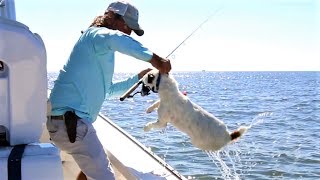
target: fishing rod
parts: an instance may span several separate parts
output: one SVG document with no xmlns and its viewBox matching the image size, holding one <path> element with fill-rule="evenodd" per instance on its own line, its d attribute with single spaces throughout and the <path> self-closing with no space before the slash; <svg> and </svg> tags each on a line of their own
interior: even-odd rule
<svg viewBox="0 0 320 180">
<path fill-rule="evenodd" d="M 207 22 L 210 18 L 218 12 L 218 11 L 219 10 L 215 11 L 216 12 L 212 14 L 206 19 L 194 30 L 184 39 L 181 43 L 168 54 L 166 58 L 170 57 L 183 43 L 184 45 L 184 42 L 192 36 L 197 30 L 201 28 L 201 26 Z"/>
<path fill-rule="evenodd" d="M 219 11 L 223 8 L 220 8 L 218 9 L 204 20 L 199 26 L 198 24 L 198 27 L 191 32 L 187 37 L 166 56 L 166 58 L 170 57 L 183 43 L 184 45 L 184 42 L 190 38 L 197 30 L 201 28 L 203 24 L 204 24 Z M 140 80 L 136 83 L 127 91 L 120 97 L 120 101 L 123 101 L 125 98 L 130 97 L 131 97 L 130 95 L 142 82 L 142 80 Z"/>
</svg>

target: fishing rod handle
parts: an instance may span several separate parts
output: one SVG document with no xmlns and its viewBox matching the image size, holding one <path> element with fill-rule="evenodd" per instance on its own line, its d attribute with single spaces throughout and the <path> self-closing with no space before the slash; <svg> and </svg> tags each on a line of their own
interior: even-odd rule
<svg viewBox="0 0 320 180">
<path fill-rule="evenodd" d="M 127 91 L 120 97 L 120 101 L 122 101 L 130 95 L 142 82 L 143 81 L 140 81 L 136 83 Z"/>
</svg>

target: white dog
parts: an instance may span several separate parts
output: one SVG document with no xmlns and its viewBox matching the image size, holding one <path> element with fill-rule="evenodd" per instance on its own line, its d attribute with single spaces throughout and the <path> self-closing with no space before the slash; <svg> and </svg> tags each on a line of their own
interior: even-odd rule
<svg viewBox="0 0 320 180">
<path fill-rule="evenodd" d="M 189 136 L 193 145 L 203 150 L 216 151 L 220 149 L 232 141 L 240 137 L 248 128 L 241 126 L 235 131 L 231 133 L 228 131 L 226 125 L 220 120 L 194 103 L 186 96 L 181 93 L 178 88 L 178 84 L 172 76 L 167 74 L 161 74 L 156 70 L 152 70 L 145 75 L 142 80 L 144 86 L 159 94 L 160 100 L 157 101 L 148 108 L 146 112 L 149 113 L 158 107 L 158 120 L 154 122 L 150 122 L 145 125 L 144 130 L 148 131 L 154 128 L 165 128 L 169 122 L 175 127 Z"/>
</svg>

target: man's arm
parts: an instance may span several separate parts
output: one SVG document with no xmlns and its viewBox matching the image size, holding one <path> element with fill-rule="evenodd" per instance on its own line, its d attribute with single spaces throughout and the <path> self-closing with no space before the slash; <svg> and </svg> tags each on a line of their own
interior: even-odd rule
<svg viewBox="0 0 320 180">
<path fill-rule="evenodd" d="M 108 98 L 112 97 L 116 97 L 122 95 L 124 93 L 131 87 L 136 83 L 147 73 L 153 69 L 150 68 L 148 68 L 141 71 L 136 75 L 129 78 L 125 80 L 114 83 L 111 84 L 110 88 L 106 94 Z"/>
<path fill-rule="evenodd" d="M 171 64 L 169 59 L 163 58 L 152 52 L 147 48 L 145 47 L 139 42 L 135 40 L 131 37 L 123 33 L 119 32 L 110 32 L 109 30 L 109 33 L 103 34 L 104 39 L 103 44 L 106 43 L 106 45 L 105 46 L 113 50 L 136 58 L 151 63 L 153 67 L 157 69 L 162 73 L 168 73 L 171 69 Z"/>
</svg>

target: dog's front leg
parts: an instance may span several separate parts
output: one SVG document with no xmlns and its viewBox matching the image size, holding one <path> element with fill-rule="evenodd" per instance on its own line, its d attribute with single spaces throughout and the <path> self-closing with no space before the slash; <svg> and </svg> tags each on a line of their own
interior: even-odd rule
<svg viewBox="0 0 320 180">
<path fill-rule="evenodd" d="M 152 111 L 160 106 L 160 99 L 158 100 L 149 107 L 147 108 L 146 113 L 151 113 Z"/>
<path fill-rule="evenodd" d="M 167 126 L 167 122 L 159 120 L 156 121 L 147 123 L 144 127 L 144 131 L 146 132 L 151 130 L 153 128 L 161 129 L 166 127 Z"/>
<path fill-rule="evenodd" d="M 162 107 L 159 107 L 158 112 L 158 120 L 156 121 L 147 123 L 144 128 L 144 131 L 149 131 L 153 128 L 161 129 L 166 127 L 167 125 L 167 116 L 168 114 L 166 112 L 166 108 L 164 106 L 160 106 Z M 160 105 L 160 100 L 159 103 Z M 156 104 L 155 102 L 154 104 Z"/>
</svg>

